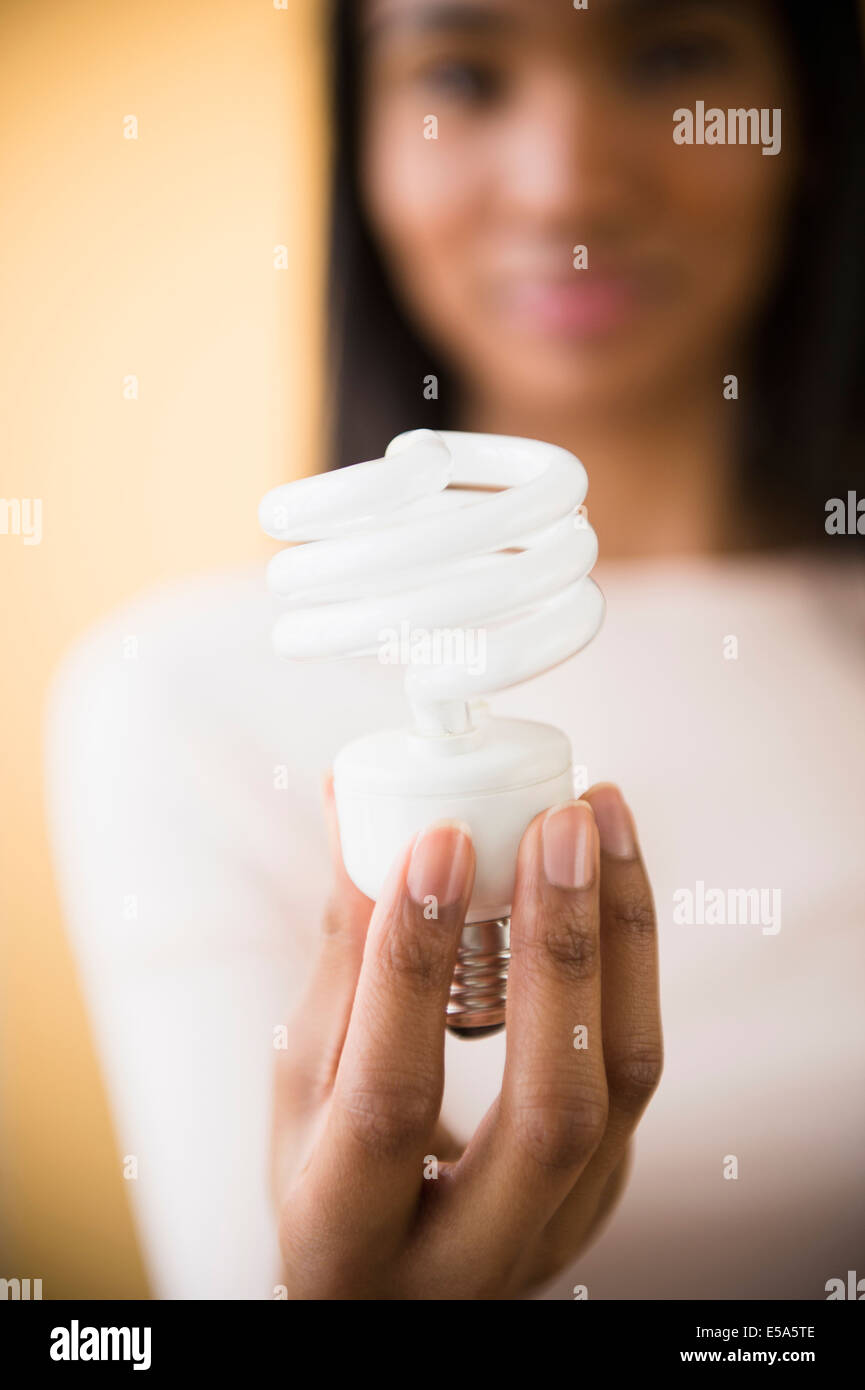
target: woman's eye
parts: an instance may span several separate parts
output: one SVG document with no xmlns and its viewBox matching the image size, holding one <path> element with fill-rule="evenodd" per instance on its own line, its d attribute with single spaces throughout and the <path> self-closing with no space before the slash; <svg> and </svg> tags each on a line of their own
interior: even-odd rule
<svg viewBox="0 0 865 1390">
<path fill-rule="evenodd" d="M 496 73 L 480 64 L 454 60 L 443 60 L 427 66 L 420 75 L 422 83 L 427 90 L 446 99 L 475 104 L 487 102 L 493 99 L 500 90 L 501 84 Z"/>
<path fill-rule="evenodd" d="M 717 71 L 724 67 L 729 57 L 728 48 L 717 39 L 705 37 L 682 37 L 652 43 L 632 54 L 628 65 L 630 74 L 643 84 L 661 83 L 697 73 Z"/>
</svg>

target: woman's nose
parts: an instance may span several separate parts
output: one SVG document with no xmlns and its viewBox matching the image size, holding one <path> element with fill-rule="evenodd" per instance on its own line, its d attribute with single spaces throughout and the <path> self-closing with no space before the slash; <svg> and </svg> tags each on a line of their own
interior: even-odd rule
<svg viewBox="0 0 865 1390">
<path fill-rule="evenodd" d="M 501 134 L 495 167 L 500 184 L 495 191 L 503 205 L 521 218 L 579 229 L 629 212 L 648 179 L 648 171 L 638 158 L 620 107 L 593 82 L 574 82 L 540 86 L 532 93 L 526 92 L 507 131 Z"/>
</svg>

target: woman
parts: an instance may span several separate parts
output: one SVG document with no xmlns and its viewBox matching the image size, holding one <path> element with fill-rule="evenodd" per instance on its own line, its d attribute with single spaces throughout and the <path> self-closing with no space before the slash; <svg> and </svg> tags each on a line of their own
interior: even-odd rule
<svg viewBox="0 0 865 1390">
<path fill-rule="evenodd" d="M 528 827 L 519 864 L 508 1040 L 446 1041 L 446 1085 L 439 1115 L 442 998 L 472 871 L 472 846 L 458 826 L 436 826 L 405 851 L 375 912 L 347 879 L 334 842 L 332 876 L 313 808 L 320 772 L 350 735 L 404 720 L 402 691 L 373 660 L 335 680 L 332 669 L 276 668 L 267 640 L 275 611 L 255 576 L 225 576 L 142 601 L 93 635 L 67 665 L 51 721 L 52 803 L 61 886 L 87 979 L 123 1153 L 136 1162 L 135 1211 L 159 1296 L 437 1297 L 818 1297 L 861 1248 L 860 1119 L 842 1100 L 861 1091 L 862 1027 L 854 981 L 864 959 L 861 933 L 862 597 L 856 535 L 827 535 L 828 501 L 861 493 L 865 359 L 862 58 L 855 3 L 837 3 L 823 16 L 795 3 L 613 3 L 578 9 L 543 0 L 366 0 L 336 5 L 330 466 L 378 456 L 397 432 L 422 425 L 532 436 L 571 448 L 586 463 L 609 615 L 603 633 L 581 658 L 497 699 L 496 707 L 566 727 L 591 791 Z M 659 909 L 666 1078 L 645 1114 L 628 1183 L 629 1138 L 657 1083 L 661 1058 L 652 900 L 630 812 L 605 777 L 620 779 L 635 810 Z M 697 142 L 698 113 L 755 110 L 779 141 L 725 142 Z M 431 888 L 449 908 L 444 931 L 430 939 L 414 906 Z M 604 1047 L 565 1056 L 556 1040 L 586 1019 Z M 134 634 L 145 660 L 121 661 L 120 634 Z M 695 143 L 679 143 L 683 110 L 694 113 Z M 269 1089 L 273 1045 L 278 1059 L 273 1115 Z M 270 1128 L 276 1217 L 268 1193 Z"/>
</svg>

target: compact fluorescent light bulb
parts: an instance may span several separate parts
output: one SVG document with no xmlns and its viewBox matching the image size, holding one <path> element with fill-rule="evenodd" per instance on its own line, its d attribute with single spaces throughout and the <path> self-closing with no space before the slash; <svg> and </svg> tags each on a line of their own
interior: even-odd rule
<svg viewBox="0 0 865 1390">
<path fill-rule="evenodd" d="M 603 619 L 604 599 L 589 574 L 597 555 L 597 539 L 581 507 L 588 483 L 580 460 L 559 446 L 520 437 L 420 429 L 397 435 L 383 457 L 277 487 L 263 497 L 258 516 L 269 536 L 294 543 L 271 559 L 267 582 L 290 603 L 273 630 L 274 650 L 291 661 L 322 660 L 378 653 L 384 661 L 397 653 L 406 659 L 405 689 L 414 718 L 411 727 L 368 734 L 343 747 L 334 761 L 334 789 L 343 855 L 348 874 L 364 894 L 376 900 L 393 858 L 414 834 L 440 818 L 459 818 L 470 825 L 478 864 L 448 1007 L 448 1028 L 463 1037 L 496 1032 L 504 1022 L 510 920 L 517 850 L 522 834 L 535 814 L 573 795 L 572 754 L 566 734 L 546 724 L 491 716 L 484 697 L 545 671 L 576 653 L 595 635 Z"/>
</svg>

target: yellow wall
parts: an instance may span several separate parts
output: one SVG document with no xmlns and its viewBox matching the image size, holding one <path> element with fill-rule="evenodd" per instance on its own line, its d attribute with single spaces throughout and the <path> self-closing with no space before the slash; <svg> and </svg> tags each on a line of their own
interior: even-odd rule
<svg viewBox="0 0 865 1390">
<path fill-rule="evenodd" d="M 316 467 L 325 141 L 321 118 L 322 55 L 318 35 L 323 0 L 289 0 L 285 11 L 263 0 L 0 0 L 0 186 L 4 208 L 0 256 L 0 496 L 43 499 L 43 542 L 27 547 L 20 536 L 0 534 L 0 786 L 0 980 L 1 1276 L 44 1279 L 44 1297 L 134 1297 L 146 1292 L 104 1097 L 52 884 L 41 804 L 41 719 L 46 682 L 61 653 L 84 627 L 139 588 L 166 577 L 265 558 L 272 548 L 256 532 L 256 500 L 275 481 Z M 124 377 L 139 377 L 139 400 L 123 399 Z M 123 139 L 124 117 L 138 116 L 139 139 Z M 288 270 L 274 269 L 273 247 L 288 246 Z"/>
</svg>

